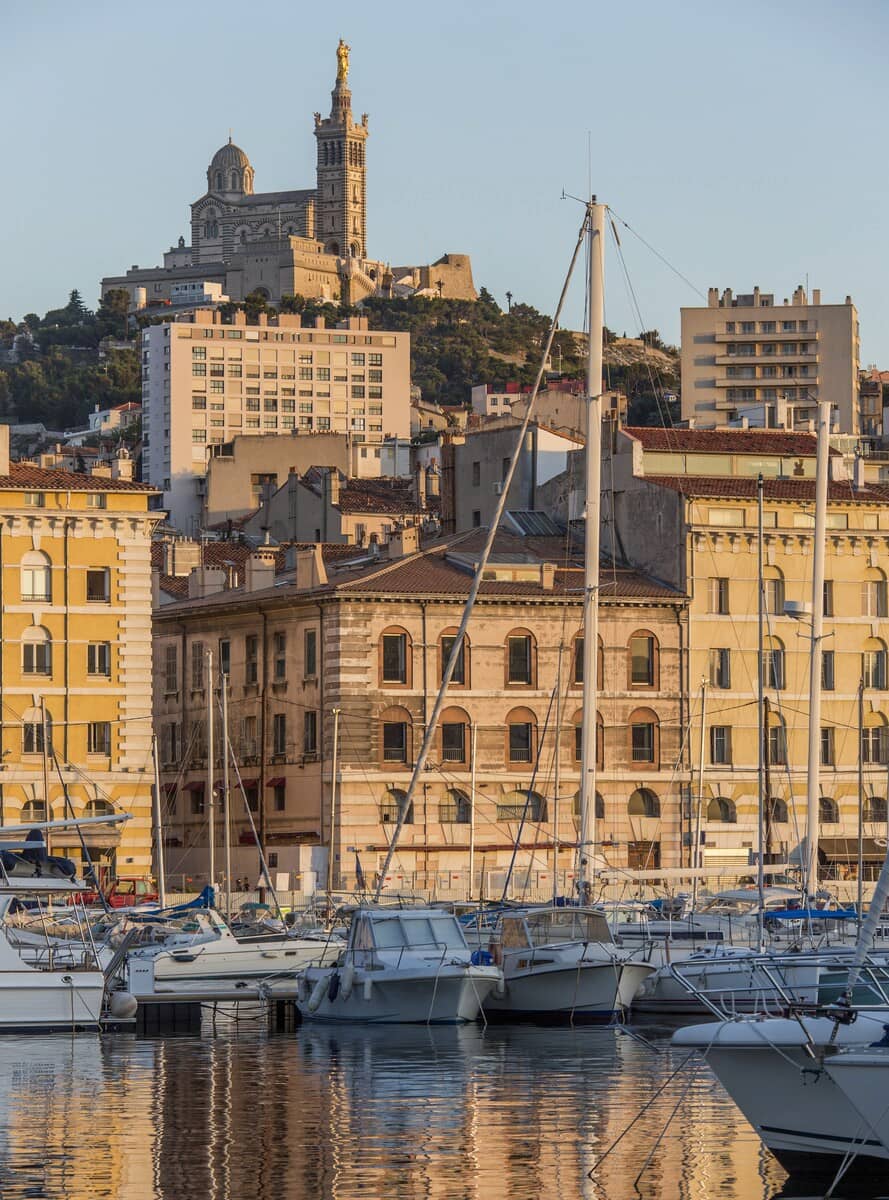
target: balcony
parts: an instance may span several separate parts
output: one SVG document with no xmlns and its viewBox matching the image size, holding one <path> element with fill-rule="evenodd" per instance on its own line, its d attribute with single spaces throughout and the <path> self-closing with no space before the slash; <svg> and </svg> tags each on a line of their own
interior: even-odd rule
<svg viewBox="0 0 889 1200">
<path fill-rule="evenodd" d="M 734 342 L 745 342 L 816 341 L 820 340 L 819 330 L 810 328 L 808 329 L 798 329 L 794 331 L 784 331 L 778 330 L 768 333 L 760 331 L 749 333 L 716 333 L 714 339 L 717 344 L 724 344 Z"/>
<path fill-rule="evenodd" d="M 777 354 L 760 354 L 749 355 L 717 355 L 714 362 L 719 366 L 760 366 L 764 365 L 777 367 L 800 364 L 814 364 L 818 362 L 818 355 L 814 353 Z"/>
</svg>

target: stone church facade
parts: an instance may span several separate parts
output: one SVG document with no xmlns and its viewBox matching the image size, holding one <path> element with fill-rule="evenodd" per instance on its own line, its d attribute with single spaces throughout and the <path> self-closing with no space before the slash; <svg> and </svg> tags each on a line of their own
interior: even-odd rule
<svg viewBox="0 0 889 1200">
<path fill-rule="evenodd" d="M 201 283 L 217 284 L 231 300 L 241 300 L 257 289 L 273 304 L 286 294 L 356 303 L 370 294 L 397 296 L 421 293 L 464 299 L 476 298 L 469 256 L 448 254 L 426 267 L 394 267 L 368 256 L 366 153 L 369 130 L 367 113 L 354 120 L 348 83 L 349 48 L 341 41 L 337 51 L 338 70 L 328 117 L 315 113 L 316 187 L 265 193 L 254 191 L 255 171 L 247 154 L 230 139 L 214 155 L 207 169 L 207 192 L 191 205 L 191 245 L 182 239 L 164 255 L 163 267 L 132 268 L 124 275 L 103 278 L 101 294 L 121 287 L 128 291 L 134 308 L 166 306 Z"/>
</svg>

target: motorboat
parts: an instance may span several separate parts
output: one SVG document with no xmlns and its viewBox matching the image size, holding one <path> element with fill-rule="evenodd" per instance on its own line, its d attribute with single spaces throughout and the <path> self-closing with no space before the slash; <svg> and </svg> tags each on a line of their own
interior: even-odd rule
<svg viewBox="0 0 889 1200">
<path fill-rule="evenodd" d="M 401 908 L 378 906 L 357 909 L 352 915 L 347 944 L 334 965 L 308 967 L 300 973 L 297 1004 L 303 1019 L 332 1022 L 453 1024 L 476 1020 L 493 989 L 502 982 L 502 973 L 485 950 L 470 950 L 460 924 L 451 912 L 429 907 Z"/>
<path fill-rule="evenodd" d="M 889 1038 L 884 1038 L 885 1044 L 865 1048 L 851 1047 L 842 1049 L 839 1053 L 825 1058 L 824 1067 L 826 1073 L 858 1114 L 862 1123 L 862 1136 L 870 1140 L 874 1136 L 878 1139 L 885 1153 L 889 1156 L 889 1106 L 886 1099 L 889 1088 Z"/>
<path fill-rule="evenodd" d="M 767 1147 L 792 1176 L 831 1180 L 852 1154 L 861 1160 L 863 1179 L 884 1189 L 889 1185 L 889 1150 L 847 1099 L 838 1082 L 840 1075 L 827 1069 L 845 1049 L 865 1052 L 869 1046 L 889 1044 L 889 1007 L 855 1011 L 838 1008 L 834 1014 L 722 1021 L 685 1027 L 674 1033 L 672 1043 L 678 1049 L 697 1049 Z M 885 1109 L 885 1099 L 873 1111 L 875 1120 Z"/>
<path fill-rule="evenodd" d="M 503 971 L 503 984 L 494 988 L 485 1003 L 486 1016 L 504 1019 L 544 1019 L 573 1021 L 608 1021 L 628 1010 L 639 987 L 655 968 L 633 951 L 617 946 L 602 909 L 564 906 L 535 908 L 501 912 L 490 946 L 491 955 Z"/>
</svg>

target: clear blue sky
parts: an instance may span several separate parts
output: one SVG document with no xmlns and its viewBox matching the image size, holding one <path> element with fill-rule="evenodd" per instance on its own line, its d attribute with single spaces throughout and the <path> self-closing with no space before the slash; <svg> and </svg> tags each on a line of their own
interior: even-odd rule
<svg viewBox="0 0 889 1200">
<path fill-rule="evenodd" d="M 6 167 L 0 198 L 0 314 L 17 317 L 62 303 L 74 286 L 94 305 L 101 276 L 160 262 L 162 251 L 188 232 L 188 204 L 204 192 L 206 164 L 231 129 L 255 166 L 257 191 L 314 184 L 313 111 L 328 112 L 339 35 L 351 43 L 353 107 L 369 113 L 369 253 L 394 262 L 428 262 L 446 250 L 471 253 L 477 284 L 552 312 L 581 212 L 561 191 L 586 194 L 590 142 L 592 188 L 703 291 L 711 284 L 747 292 L 756 284 L 783 297 L 807 277 L 826 303 L 852 295 L 860 311 L 863 361 L 889 366 L 889 291 L 884 287 L 889 160 L 886 151 L 888 4 L 872 0 L 841 6 L 833 0 L 749 0 L 743 5 L 642 0 L 620 5 L 574 0 L 546 6 L 519 0 L 450 0 L 442 4 L 344 0 L 336 5 L 155 0 L 146 5 L 32 0 L 5 10 L 0 81 Z M 623 245 L 645 325 L 678 341 L 680 305 L 697 303 L 695 294 L 628 235 Z M 609 263 L 606 320 L 617 332 L 638 330 L 613 254 Z M 580 324 L 582 303 L 577 290 L 566 323 Z"/>
</svg>

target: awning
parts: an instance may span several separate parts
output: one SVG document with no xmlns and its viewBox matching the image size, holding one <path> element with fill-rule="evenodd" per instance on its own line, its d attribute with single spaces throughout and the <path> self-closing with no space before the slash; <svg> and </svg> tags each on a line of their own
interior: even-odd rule
<svg viewBox="0 0 889 1200">
<path fill-rule="evenodd" d="M 184 785 L 185 790 L 193 792 L 204 791 L 205 787 L 205 781 L 197 781 L 193 780 Z"/>
<path fill-rule="evenodd" d="M 245 790 L 254 790 L 258 789 L 259 781 L 257 778 L 247 779 L 241 779 L 241 784 Z"/>
<path fill-rule="evenodd" d="M 286 777 L 274 777 L 266 781 L 266 786 L 271 787 L 282 786 L 286 784 Z"/>
<path fill-rule="evenodd" d="M 858 843 L 856 838 L 827 838 L 821 837 L 818 844 L 820 853 L 828 860 L 847 863 L 855 863 L 858 859 Z M 862 841 L 863 862 L 882 862 L 887 856 L 887 840 L 882 838 L 864 837 Z"/>
</svg>

